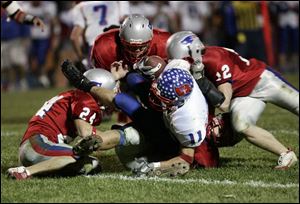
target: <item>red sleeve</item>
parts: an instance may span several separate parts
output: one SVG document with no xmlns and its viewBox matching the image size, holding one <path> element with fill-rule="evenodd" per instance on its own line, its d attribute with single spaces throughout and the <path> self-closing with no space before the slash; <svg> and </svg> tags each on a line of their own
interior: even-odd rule
<svg viewBox="0 0 300 204">
<path fill-rule="evenodd" d="M 96 126 L 100 124 L 101 120 L 101 113 L 98 105 L 96 101 L 94 100 L 92 96 L 87 93 L 80 91 L 78 91 L 75 96 L 71 106 L 72 110 L 72 119 L 81 119 L 89 123 L 94 126 Z"/>
<path fill-rule="evenodd" d="M 208 78 L 217 86 L 219 85 L 227 82 L 232 83 L 233 69 L 234 64 L 232 62 L 228 56 L 224 53 L 217 49 L 213 49 L 207 48 L 203 57 L 203 63 L 205 67 L 205 73 Z"/>
</svg>

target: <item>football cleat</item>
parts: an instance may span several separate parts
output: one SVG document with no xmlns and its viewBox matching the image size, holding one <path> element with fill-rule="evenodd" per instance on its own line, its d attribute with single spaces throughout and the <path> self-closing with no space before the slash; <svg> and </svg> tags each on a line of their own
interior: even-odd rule
<svg viewBox="0 0 300 204">
<path fill-rule="evenodd" d="M 281 153 L 281 154 L 278 160 L 278 164 L 275 168 L 275 169 L 282 170 L 286 170 L 290 168 L 292 166 L 296 164 L 298 160 L 295 154 L 292 150 L 288 150 L 287 152 Z"/>
<path fill-rule="evenodd" d="M 29 171 L 23 166 L 19 166 L 21 167 L 9 168 L 7 172 L 8 173 L 8 177 L 18 180 L 23 180 L 31 178 Z"/>
<path fill-rule="evenodd" d="M 166 168 L 161 168 L 153 169 L 153 170 L 148 172 L 148 176 L 153 176 L 166 177 L 170 177 L 181 176 L 185 174 L 189 171 L 190 168 L 188 164 L 178 162 L 180 163 L 175 163 L 170 166 L 172 167 Z"/>
</svg>

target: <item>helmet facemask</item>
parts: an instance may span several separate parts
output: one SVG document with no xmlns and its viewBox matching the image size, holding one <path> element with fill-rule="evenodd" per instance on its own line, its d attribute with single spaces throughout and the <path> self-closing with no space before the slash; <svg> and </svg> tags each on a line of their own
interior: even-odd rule
<svg viewBox="0 0 300 204">
<path fill-rule="evenodd" d="M 153 38 L 153 28 L 148 19 L 143 16 L 144 15 L 137 14 L 133 14 L 129 16 L 123 21 L 123 22 L 120 28 L 119 36 L 123 47 L 124 49 L 124 54 L 125 58 L 133 64 L 134 63 L 138 62 L 140 59 L 148 54 L 152 38 Z"/>
</svg>

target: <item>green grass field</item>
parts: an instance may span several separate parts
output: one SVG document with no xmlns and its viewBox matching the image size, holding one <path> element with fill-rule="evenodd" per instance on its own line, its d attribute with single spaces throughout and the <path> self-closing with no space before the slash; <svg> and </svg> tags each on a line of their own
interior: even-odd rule
<svg viewBox="0 0 300 204">
<path fill-rule="evenodd" d="M 22 93 L 1 93 L 1 203 L 24 202 L 45 202 L 49 203 L 60 202 L 107 202 L 152 202 L 156 203 L 173 202 L 214 202 L 243 203 L 248 202 L 299 203 L 299 164 L 287 171 L 277 171 L 272 169 L 277 161 L 278 157 L 254 146 L 244 140 L 235 146 L 221 149 L 220 152 L 222 167 L 217 169 L 199 170 L 193 170 L 183 177 L 173 178 L 134 179 L 130 177 L 130 173 L 122 168 L 113 150 L 103 152 L 100 157 L 103 167 L 103 173 L 90 177 L 80 176 L 69 178 L 38 178 L 22 181 L 11 180 L 6 177 L 6 170 L 10 167 L 18 166 L 18 146 L 22 136 L 27 127 L 27 122 L 46 100 L 63 90 L 39 90 Z M 271 132 L 285 145 L 292 148 L 299 157 L 299 118 L 292 114 L 269 103 L 258 124 Z M 299 76 L 287 76 L 288 80 L 299 89 Z M 114 121 L 101 124 L 100 129 L 104 130 L 110 127 Z"/>
</svg>

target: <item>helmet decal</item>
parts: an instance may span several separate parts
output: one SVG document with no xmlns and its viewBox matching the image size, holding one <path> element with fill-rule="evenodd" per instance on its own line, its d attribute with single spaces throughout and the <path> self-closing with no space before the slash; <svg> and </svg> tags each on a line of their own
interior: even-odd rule
<svg viewBox="0 0 300 204">
<path fill-rule="evenodd" d="M 195 35 L 190 35 L 184 38 L 184 39 L 179 42 L 181 43 L 187 45 L 192 43 L 195 38 Z"/>
</svg>

